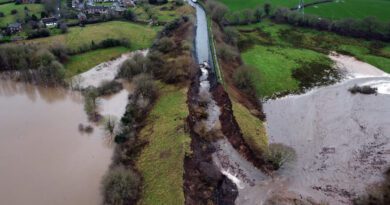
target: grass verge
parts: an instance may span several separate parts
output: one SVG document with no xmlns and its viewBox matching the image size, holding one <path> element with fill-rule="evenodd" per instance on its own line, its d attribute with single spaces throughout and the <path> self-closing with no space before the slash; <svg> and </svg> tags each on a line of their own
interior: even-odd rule
<svg viewBox="0 0 390 205">
<path fill-rule="evenodd" d="M 139 204 L 184 204 L 183 181 L 184 167 L 183 165 L 185 153 L 189 152 L 190 139 L 189 135 L 185 131 L 185 122 L 188 112 L 186 101 L 186 90 L 177 88 L 173 86 L 162 84 L 160 91 L 160 97 L 151 111 L 147 119 L 147 125 L 140 131 L 140 140 L 145 140 L 149 142 L 147 146 L 142 151 L 138 159 L 137 168 L 143 176 L 144 181 L 143 186 L 143 192 Z"/>
</svg>

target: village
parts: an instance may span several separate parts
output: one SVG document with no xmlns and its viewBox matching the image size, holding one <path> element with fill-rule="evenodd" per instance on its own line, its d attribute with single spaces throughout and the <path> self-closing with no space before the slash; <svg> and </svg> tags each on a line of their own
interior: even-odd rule
<svg viewBox="0 0 390 205">
<path fill-rule="evenodd" d="M 74 26 L 84 26 L 85 24 L 102 22 L 103 21 L 119 19 L 123 18 L 123 15 L 128 8 L 132 8 L 136 6 L 136 0 L 71 0 L 61 1 L 19 0 L 14 1 L 0 2 L 0 6 L 9 7 L 9 13 L 0 11 L 0 25 L 1 31 L 0 42 L 6 42 L 50 36 L 50 35 L 60 33 L 66 33 L 68 28 Z"/>
</svg>

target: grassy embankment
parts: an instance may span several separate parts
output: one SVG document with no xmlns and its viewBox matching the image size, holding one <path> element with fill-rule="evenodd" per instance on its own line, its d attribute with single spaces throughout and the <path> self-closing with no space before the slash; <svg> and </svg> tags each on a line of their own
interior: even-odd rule
<svg viewBox="0 0 390 205">
<path fill-rule="evenodd" d="M 138 160 L 137 165 L 138 170 L 142 173 L 144 181 L 142 197 L 139 204 L 184 204 L 183 181 L 183 175 L 184 169 L 183 164 L 185 154 L 189 152 L 190 139 L 189 135 L 185 131 L 185 120 L 188 114 L 186 99 L 186 90 L 169 85 L 161 84 L 160 97 L 151 111 L 146 121 L 146 125 L 140 133 L 140 140 L 145 140 L 149 142 L 147 146 L 143 149 Z"/>
<path fill-rule="evenodd" d="M 237 102 L 236 103 L 233 98 L 233 112 L 236 120 L 240 127 L 245 141 L 249 144 L 250 148 L 257 153 L 261 153 L 267 150 L 268 140 L 264 124 L 261 120 L 251 114 L 249 110 L 241 104 Z"/>
<path fill-rule="evenodd" d="M 387 72 L 390 72 L 390 57 L 389 52 L 390 48 L 389 44 L 382 43 L 382 48 L 377 49 L 373 54 L 373 42 L 352 38 L 340 36 L 329 32 L 321 32 L 314 30 L 301 28 L 297 29 L 287 25 L 279 25 L 266 21 L 259 24 L 244 26 L 238 26 L 241 41 L 246 41 L 253 42 L 255 46 L 250 45 L 242 51 L 241 55 L 245 63 L 256 68 L 255 83 L 258 94 L 263 97 L 269 96 L 277 92 L 294 91 L 298 90 L 298 81 L 291 76 L 293 70 L 308 63 L 317 61 L 331 63 L 326 55 L 331 51 L 336 51 L 352 55 L 363 61 L 365 61 Z M 260 30 L 252 30 L 255 28 L 260 28 Z"/>
<path fill-rule="evenodd" d="M 6 3 L 8 4 L 4 4 L 0 5 L 0 12 L 3 12 L 5 16 L 4 17 L 0 17 L 0 27 L 5 27 L 9 24 L 17 22 L 17 20 L 24 20 L 25 16 L 25 7 L 27 7 L 29 11 L 28 13 L 30 16 L 34 14 L 38 17 L 40 17 L 40 13 L 44 10 L 42 4 L 21 4 L 17 5 L 14 3 Z M 17 14 L 12 15 L 11 12 L 13 9 L 17 10 Z"/>
<path fill-rule="evenodd" d="M 150 47 L 157 34 L 159 27 L 151 27 L 127 22 L 115 21 L 110 22 L 88 25 L 85 27 L 74 27 L 70 28 L 68 33 L 49 37 L 24 41 L 28 43 L 40 44 L 44 46 L 48 46 L 53 43 L 60 43 L 71 49 L 77 49 L 85 45 L 91 44 L 92 41 L 98 43 L 107 38 L 120 39 L 126 39 L 130 41 L 130 48 L 120 47 L 101 49 L 90 51 L 76 55 L 71 56 L 69 60 L 65 65 L 66 71 L 66 76 L 70 77 L 74 75 L 85 71 L 97 65 L 102 62 L 108 61 L 119 56 L 124 53 L 131 51 Z"/>
<path fill-rule="evenodd" d="M 390 20 L 390 1 L 386 0 L 344 0 L 342 1 L 335 1 L 316 5 L 305 8 L 305 14 L 314 14 L 332 19 L 353 18 L 362 18 L 370 16 L 374 16 L 381 20 Z M 299 1 L 279 0 L 248 0 L 244 1 L 238 0 L 218 0 L 228 6 L 231 11 L 241 11 L 247 9 L 252 9 L 258 7 L 262 7 L 266 3 L 270 3 L 273 9 L 280 7 L 286 7 L 290 8 L 298 5 Z M 311 0 L 309 1 L 305 1 L 305 3 L 315 2 L 315 0 Z"/>
</svg>

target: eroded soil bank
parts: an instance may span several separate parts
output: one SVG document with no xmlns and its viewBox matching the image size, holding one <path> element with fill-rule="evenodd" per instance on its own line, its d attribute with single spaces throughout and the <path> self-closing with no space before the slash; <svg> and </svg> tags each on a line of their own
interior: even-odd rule
<svg viewBox="0 0 390 205">
<path fill-rule="evenodd" d="M 199 111 L 199 106 L 202 104 L 199 97 L 199 89 L 201 72 L 199 71 L 196 76 L 193 77 L 190 88 L 188 92 L 188 100 L 187 102 L 190 114 L 187 120 L 189 125 L 191 137 L 191 148 L 192 152 L 191 156 L 186 156 L 184 164 L 185 168 L 184 181 L 185 200 L 187 205 L 210 204 L 220 204 L 233 205 L 237 194 L 237 187 L 229 179 L 222 174 L 217 166 L 213 163 L 212 155 L 216 150 L 212 143 L 201 136 L 195 130 L 198 123 L 204 120 L 204 116 Z"/>
</svg>

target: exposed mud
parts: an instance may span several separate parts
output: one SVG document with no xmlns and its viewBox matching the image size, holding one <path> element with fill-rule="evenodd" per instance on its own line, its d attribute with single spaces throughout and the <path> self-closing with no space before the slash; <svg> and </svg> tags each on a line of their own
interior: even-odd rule
<svg viewBox="0 0 390 205">
<path fill-rule="evenodd" d="M 191 137 L 191 146 L 192 152 L 191 156 L 186 156 L 184 164 L 185 168 L 184 181 L 185 200 L 187 205 L 210 204 L 220 204 L 233 205 L 237 194 L 237 190 L 234 184 L 224 176 L 213 162 L 212 155 L 215 151 L 213 144 L 206 140 L 197 133 L 195 131 L 195 126 L 204 119 L 202 117 L 198 112 L 198 108 L 200 103 L 199 98 L 200 72 L 193 79 L 188 94 L 188 102 L 187 100 L 190 115 L 187 120 L 189 125 Z"/>
</svg>

